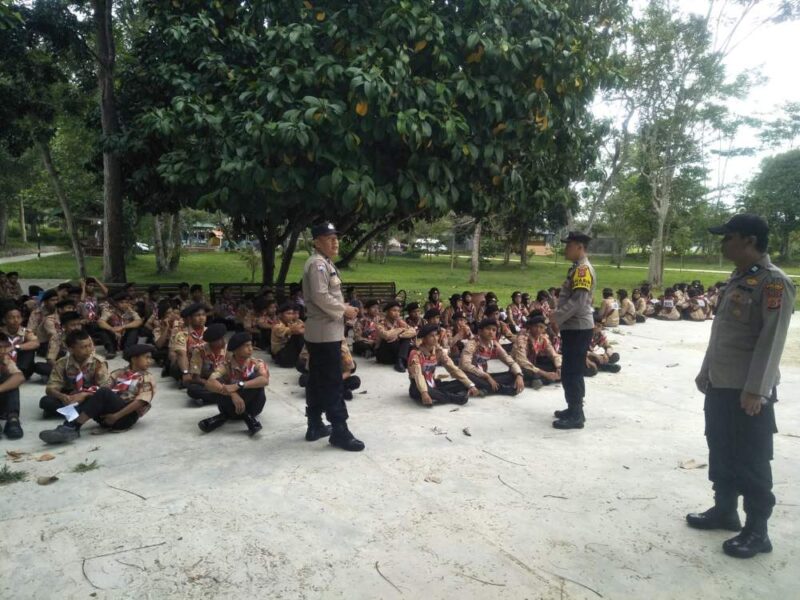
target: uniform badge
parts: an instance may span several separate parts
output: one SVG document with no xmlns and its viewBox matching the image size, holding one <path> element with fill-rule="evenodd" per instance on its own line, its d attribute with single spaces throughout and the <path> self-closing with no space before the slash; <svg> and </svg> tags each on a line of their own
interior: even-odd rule
<svg viewBox="0 0 800 600">
<path fill-rule="evenodd" d="M 751 286 L 757 285 L 758 281 L 758 279 L 754 277 L 752 277 L 746 279 L 746 283 Z"/>
<path fill-rule="evenodd" d="M 767 308 L 772 310 L 781 308 L 784 286 L 782 283 L 771 283 L 766 285 L 764 289 L 766 298 L 766 304 Z"/>
<path fill-rule="evenodd" d="M 592 284 L 592 276 L 590 271 L 587 266 L 579 266 L 575 271 L 572 277 L 572 289 L 578 289 L 591 290 Z"/>
</svg>

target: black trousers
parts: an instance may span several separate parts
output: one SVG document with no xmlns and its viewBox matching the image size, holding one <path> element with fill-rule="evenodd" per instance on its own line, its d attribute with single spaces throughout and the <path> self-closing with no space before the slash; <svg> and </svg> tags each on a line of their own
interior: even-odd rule
<svg viewBox="0 0 800 600">
<path fill-rule="evenodd" d="M 206 389 L 204 385 L 197 383 L 189 383 L 186 387 L 186 392 L 190 398 L 202 400 L 206 404 L 211 404 L 218 403 L 218 396 L 220 395 Z"/>
<path fill-rule="evenodd" d="M 381 341 L 375 352 L 377 362 L 381 364 L 395 364 L 399 359 L 406 365 L 411 348 L 411 339 L 399 339 L 392 342 Z"/>
<path fill-rule="evenodd" d="M 298 334 L 296 335 L 292 335 L 286 345 L 280 351 L 272 355 L 275 361 L 281 368 L 291 368 L 296 366 L 298 358 L 305 343 L 303 334 Z"/>
<path fill-rule="evenodd" d="M 64 405 L 59 399 L 45 394 L 40 400 L 39 406 L 44 412 L 44 416 L 48 418 L 61 417 L 56 411 L 66 405 Z"/>
<path fill-rule="evenodd" d="M 716 503 L 723 509 L 732 510 L 736 508 L 739 494 L 743 496 L 745 513 L 751 518 L 768 520 L 776 501 L 772 491 L 772 477 L 770 461 L 773 457 L 773 434 L 777 432 L 774 410 L 774 403 L 777 399 L 774 391 L 772 401 L 763 406 L 759 414 L 755 416 L 748 416 L 740 406 L 741 390 L 710 388 L 706 393 L 704 406 L 705 418 L 705 433 L 709 450 L 709 469 L 708 476 L 713 485 Z"/>
<path fill-rule="evenodd" d="M 124 332 L 118 342 L 116 336 L 111 332 L 98 327 L 96 335 L 108 352 L 115 352 L 118 350 L 123 350 L 138 343 L 139 329 L 129 329 Z"/>
<path fill-rule="evenodd" d="M 256 345 L 260 348 L 266 351 L 271 353 L 270 346 L 271 348 L 271 329 L 258 327 L 258 333 L 256 341 L 257 341 Z"/>
<path fill-rule="evenodd" d="M 16 364 L 19 369 L 23 374 L 26 380 L 30 378 L 34 371 L 35 350 L 18 350 Z"/>
<path fill-rule="evenodd" d="M 569 406 L 582 404 L 585 394 L 584 370 L 586 355 L 589 349 L 593 333 L 592 328 L 582 330 L 561 330 L 562 346 L 562 358 L 561 377 L 566 401 Z"/>
<path fill-rule="evenodd" d="M 19 387 L 0 394 L 0 417 L 5 418 L 9 415 L 14 415 L 19 416 L 20 408 L 20 402 Z M 0 383 L 6 381 L 7 377 L 0 378 Z"/>
<path fill-rule="evenodd" d="M 370 344 L 362 340 L 358 341 L 354 341 L 353 346 L 353 353 L 360 356 L 365 356 L 368 351 L 374 353 L 374 344 Z"/>
<path fill-rule="evenodd" d="M 102 417 L 109 414 L 117 412 L 126 406 L 126 402 L 123 401 L 121 397 L 109 388 L 99 388 L 95 393 L 88 397 L 78 406 L 79 412 L 86 415 L 97 422 L 102 424 Z M 111 429 L 119 431 L 126 430 L 133 426 L 138 420 L 139 416 L 135 411 L 124 416 L 113 425 Z"/>
<path fill-rule="evenodd" d="M 246 413 L 252 416 L 258 416 L 262 411 L 266 402 L 266 397 L 264 387 L 258 388 L 251 388 L 239 390 L 237 395 L 241 396 L 245 403 L 245 411 L 241 414 L 236 414 L 232 398 L 230 396 L 214 393 L 211 394 L 212 402 L 216 401 L 220 413 L 230 419 L 242 419 L 244 414 Z"/>
<path fill-rule="evenodd" d="M 34 372 L 39 375 L 48 380 L 54 366 L 47 362 L 39 362 L 34 364 Z"/>
<path fill-rule="evenodd" d="M 468 378 L 474 383 L 479 390 L 489 394 L 516 395 L 515 381 L 516 377 L 513 373 L 508 371 L 501 373 L 492 373 L 491 376 L 500 386 L 498 390 L 494 391 L 488 381 L 478 377 L 470 373 L 467 374 Z"/>
<path fill-rule="evenodd" d="M 467 389 L 460 381 L 449 381 L 437 382 L 435 387 L 428 386 L 427 390 L 434 404 L 439 404 L 454 403 L 461 404 L 467 394 Z M 416 383 L 410 381 L 409 393 L 410 397 L 418 402 L 421 402 L 421 394 L 418 389 Z"/>
<path fill-rule="evenodd" d="M 243 331 L 243 326 L 237 323 L 235 319 L 229 318 L 225 318 L 216 317 L 209 319 L 209 322 L 215 324 L 225 324 L 227 331 Z"/>
<path fill-rule="evenodd" d="M 311 418 L 319 418 L 324 411 L 330 423 L 344 423 L 348 418 L 348 413 L 343 396 L 343 387 L 341 361 L 341 341 L 319 343 L 305 342 L 310 356 L 308 365 L 309 377 L 306 389 L 307 417 Z"/>
</svg>

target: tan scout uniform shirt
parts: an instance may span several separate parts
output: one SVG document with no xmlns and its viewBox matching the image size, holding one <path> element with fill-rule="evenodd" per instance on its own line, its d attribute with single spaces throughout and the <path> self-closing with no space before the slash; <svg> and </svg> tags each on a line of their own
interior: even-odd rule
<svg viewBox="0 0 800 600">
<path fill-rule="evenodd" d="M 594 329 L 592 298 L 595 287 L 596 277 L 594 269 L 585 256 L 574 263 L 568 272 L 560 292 L 557 309 L 552 313 L 551 318 L 556 321 L 561 330 L 579 330 Z"/>
<path fill-rule="evenodd" d="M 109 385 L 110 379 L 107 362 L 93 353 L 83 364 L 78 364 L 70 354 L 56 361 L 47 383 L 47 388 L 54 388 L 62 393 L 71 394 L 81 392 L 95 392 L 100 387 L 105 387 Z"/>
<path fill-rule="evenodd" d="M 460 363 L 459 365 L 464 372 L 485 379 L 488 372 L 488 361 L 494 359 L 499 360 L 509 367 L 509 370 L 515 375 L 522 375 L 521 367 L 510 357 L 496 340 L 492 340 L 491 345 L 485 347 L 478 337 L 469 341 L 465 346 L 460 358 Z"/>
<path fill-rule="evenodd" d="M 546 333 L 539 338 L 535 338 L 526 332 L 522 332 L 517 336 L 512 349 L 512 357 L 522 369 L 530 371 L 537 375 L 543 370 L 535 366 L 534 362 L 538 356 L 546 356 L 550 358 L 557 369 L 560 369 L 562 364 L 562 357 L 555 350 Z"/>
<path fill-rule="evenodd" d="M 708 347 L 701 370 L 715 388 L 739 389 L 769 399 L 780 380 L 779 365 L 796 297 L 796 287 L 782 270 L 772 264 L 767 254 L 743 274 L 735 270 L 719 294 L 717 313 L 713 323 Z"/>
<path fill-rule="evenodd" d="M 452 378 L 460 382 L 467 388 L 474 387 L 474 385 L 462 370 L 455 365 L 445 349 L 437 345 L 431 353 L 422 347 L 413 349 L 409 355 L 408 374 L 410 379 L 416 386 L 420 393 L 427 393 L 429 388 L 436 388 L 435 370 L 437 366 L 443 366 Z"/>
<path fill-rule="evenodd" d="M 304 266 L 302 284 L 307 318 L 306 323 L 305 340 L 312 343 L 321 343 L 340 342 L 344 331 L 344 313 L 346 306 L 341 289 L 341 281 L 338 271 L 330 259 L 315 251 L 307 260 Z"/>
<path fill-rule="evenodd" d="M 126 404 L 138 400 L 145 403 L 136 410 L 139 417 L 143 417 L 150 409 L 155 394 L 156 384 L 153 375 L 147 370 L 141 372 L 128 369 L 119 369 L 111 373 L 111 380 L 110 387 Z"/>
</svg>

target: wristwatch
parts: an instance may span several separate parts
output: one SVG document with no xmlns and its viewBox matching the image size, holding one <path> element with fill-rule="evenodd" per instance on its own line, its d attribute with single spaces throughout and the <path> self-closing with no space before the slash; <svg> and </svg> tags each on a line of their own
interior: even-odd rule
<svg viewBox="0 0 800 600">
<path fill-rule="evenodd" d="M 244 381 L 239 381 L 237 384 L 239 388 L 240 389 L 244 389 Z"/>
<path fill-rule="evenodd" d="M 185 374 L 189 374 L 189 371 L 187 370 L 183 370 L 182 373 Z"/>
</svg>

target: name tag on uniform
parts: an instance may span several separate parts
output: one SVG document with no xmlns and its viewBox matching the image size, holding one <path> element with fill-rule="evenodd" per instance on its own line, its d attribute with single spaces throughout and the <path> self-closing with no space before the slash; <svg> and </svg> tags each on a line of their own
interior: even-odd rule
<svg viewBox="0 0 800 600">
<path fill-rule="evenodd" d="M 697 301 L 697 306 L 701 308 L 705 307 L 706 305 L 706 304 L 705 300 L 699 299 Z"/>
<path fill-rule="evenodd" d="M 620 307 L 619 306 L 618 302 L 614 301 L 611 305 L 612 310 L 619 310 Z"/>
<path fill-rule="evenodd" d="M 674 308 L 674 301 L 672 300 L 664 300 L 663 304 L 664 308 L 666 308 L 670 309 Z"/>
</svg>

